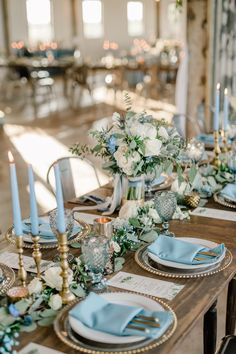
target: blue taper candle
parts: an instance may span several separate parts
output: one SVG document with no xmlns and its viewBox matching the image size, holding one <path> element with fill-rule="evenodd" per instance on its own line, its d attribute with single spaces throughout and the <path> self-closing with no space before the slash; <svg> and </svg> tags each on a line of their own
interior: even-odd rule
<svg viewBox="0 0 236 354">
<path fill-rule="evenodd" d="M 10 182 L 11 186 L 12 204 L 13 215 L 14 231 L 16 236 L 21 236 L 23 232 L 22 227 L 21 211 L 20 207 L 19 196 L 18 186 L 17 179 L 16 170 L 13 156 L 11 152 L 9 150 L 8 155 L 8 156 L 10 164 Z"/>
<path fill-rule="evenodd" d="M 213 127 L 214 131 L 218 131 L 219 129 L 219 119 L 220 103 L 220 84 L 218 83 L 216 88 L 215 97 L 215 107 L 214 118 Z"/>
<path fill-rule="evenodd" d="M 30 213 L 31 229 L 31 233 L 34 237 L 35 236 L 39 234 L 39 225 L 38 214 L 37 203 L 35 193 L 34 178 L 32 166 L 30 163 L 28 166 L 28 174 L 30 193 Z"/>
<path fill-rule="evenodd" d="M 60 174 L 60 172 L 58 164 L 55 164 L 54 166 L 54 170 L 56 186 L 56 190 L 57 210 L 57 228 L 60 233 L 65 233 L 66 229 L 65 223 L 64 206 L 63 196 L 62 189 Z"/>
<path fill-rule="evenodd" d="M 223 130 L 226 131 L 228 130 L 228 111 L 229 105 L 228 96 L 228 92 L 227 88 L 225 88 L 224 93 L 224 108 L 223 125 Z"/>
</svg>

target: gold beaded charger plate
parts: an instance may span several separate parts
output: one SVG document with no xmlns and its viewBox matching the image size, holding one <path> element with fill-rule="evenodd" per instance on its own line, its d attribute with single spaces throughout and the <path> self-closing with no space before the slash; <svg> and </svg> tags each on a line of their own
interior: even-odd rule
<svg viewBox="0 0 236 354">
<path fill-rule="evenodd" d="M 2 263 L 0 263 L 0 296 L 2 296 L 11 288 L 15 281 L 15 274 L 13 270 L 8 266 Z"/>
<path fill-rule="evenodd" d="M 148 245 L 145 245 L 136 251 L 135 256 L 135 260 L 138 265 L 142 268 L 151 273 L 161 276 L 171 278 L 199 278 L 213 275 L 227 268 L 231 264 L 232 260 L 232 255 L 230 251 L 226 248 L 225 256 L 222 261 L 218 263 L 202 269 L 202 268 L 194 270 L 194 269 L 189 270 L 185 269 L 180 269 L 169 267 L 163 265 L 158 263 L 149 257 L 148 252 Z"/>
<path fill-rule="evenodd" d="M 54 323 L 54 330 L 57 335 L 65 344 L 74 349 L 85 353 L 98 354 L 112 353 L 121 354 L 135 354 L 150 350 L 160 345 L 169 339 L 175 331 L 177 326 L 177 319 L 175 314 L 169 305 L 158 299 L 151 296 L 143 295 L 132 292 L 109 292 L 105 295 L 112 295 L 116 294 L 117 296 L 128 295 L 135 298 L 135 296 L 142 298 L 144 302 L 153 301 L 155 306 L 157 306 L 164 311 L 170 311 L 173 317 L 173 321 L 164 334 L 157 339 L 149 338 L 140 339 L 135 342 L 116 344 L 100 342 L 86 338 L 73 330 L 69 321 L 69 312 L 80 300 L 75 300 L 65 307 L 58 315 Z M 104 332 L 99 332 L 104 335 Z M 125 338 L 121 336 L 120 338 Z"/>
<path fill-rule="evenodd" d="M 79 224 L 81 228 L 79 232 L 75 234 L 68 238 L 68 245 L 73 244 L 71 243 L 77 242 L 88 235 L 90 233 L 91 229 L 90 225 L 79 219 L 75 220 L 78 224 Z M 56 238 L 54 242 L 45 242 L 41 239 L 39 243 L 41 249 L 51 249 L 59 247 Z M 9 243 L 16 245 L 16 237 L 14 233 L 13 227 L 10 227 L 7 231 L 5 237 Z M 25 241 L 28 240 L 23 238 L 23 248 L 28 248 L 33 249 L 34 245 L 31 241 L 29 242 Z"/>
<path fill-rule="evenodd" d="M 218 192 L 214 194 L 214 201 L 219 204 L 230 208 L 236 209 L 236 203 L 223 197 L 220 193 L 221 192 Z"/>
</svg>

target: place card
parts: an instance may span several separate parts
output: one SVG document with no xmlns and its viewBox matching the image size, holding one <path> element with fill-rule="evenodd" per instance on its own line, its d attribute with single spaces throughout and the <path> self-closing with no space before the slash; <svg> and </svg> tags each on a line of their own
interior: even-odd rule
<svg viewBox="0 0 236 354">
<path fill-rule="evenodd" d="M 6 264 L 8 266 L 14 269 L 19 269 L 19 265 L 18 263 L 19 259 L 18 254 L 9 252 L 4 252 L 0 254 L 0 263 Z M 37 273 L 35 262 L 33 258 L 28 256 L 23 256 L 24 266 L 26 271 L 29 272 L 33 273 Z M 48 268 L 56 264 L 53 261 L 41 260 L 40 269 L 41 267 L 41 272 L 43 272 Z"/>
<path fill-rule="evenodd" d="M 22 349 L 17 353 L 21 354 L 63 354 L 63 353 L 47 347 L 32 342 L 28 344 Z"/>
<path fill-rule="evenodd" d="M 205 217 L 218 219 L 232 221 L 236 221 L 236 215 L 235 211 L 228 211 L 211 208 L 199 207 L 198 207 L 191 212 L 189 213 L 192 215 L 201 216 Z"/>
<path fill-rule="evenodd" d="M 111 278 L 107 282 L 109 286 L 111 286 L 140 293 L 157 297 L 164 298 L 168 300 L 173 300 L 176 295 L 183 289 L 184 285 L 180 285 L 175 283 L 151 278 L 121 271 Z"/>
<path fill-rule="evenodd" d="M 83 221 L 88 224 L 92 225 L 94 224 L 94 220 L 100 216 L 97 214 L 92 214 L 86 213 L 76 212 L 75 211 L 74 216 L 75 219 L 79 219 Z M 111 219 L 113 219 L 112 217 Z"/>
</svg>

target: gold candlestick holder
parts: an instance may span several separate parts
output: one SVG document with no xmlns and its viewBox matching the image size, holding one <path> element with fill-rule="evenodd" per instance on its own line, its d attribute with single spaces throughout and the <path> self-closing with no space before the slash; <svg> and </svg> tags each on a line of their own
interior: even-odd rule
<svg viewBox="0 0 236 354">
<path fill-rule="evenodd" d="M 59 243 L 60 260 L 60 264 L 62 272 L 61 271 L 62 281 L 62 289 L 60 293 L 62 300 L 63 304 L 67 304 L 73 300 L 75 299 L 75 298 L 74 294 L 70 291 L 69 287 L 68 276 L 68 271 L 69 267 L 67 258 L 68 256 L 68 252 L 67 237 L 66 233 L 59 233 L 58 237 Z"/>
<path fill-rule="evenodd" d="M 27 286 L 26 285 L 27 275 L 27 273 L 24 267 L 23 254 L 23 237 L 21 234 L 20 236 L 16 236 L 16 245 L 18 252 L 19 260 L 18 265 L 19 263 L 18 277 L 21 282 L 23 287 Z"/>
<path fill-rule="evenodd" d="M 228 134 L 226 130 L 222 130 L 222 138 L 223 146 L 222 151 L 223 153 L 227 153 L 229 151 L 228 146 L 228 140 L 227 142 L 228 138 Z"/>
<path fill-rule="evenodd" d="M 221 163 L 220 159 L 219 157 L 221 152 L 219 144 L 219 133 L 218 131 L 214 131 L 214 148 L 213 153 L 214 151 L 214 157 L 212 161 L 212 163 L 216 168 L 220 167 Z"/>
<path fill-rule="evenodd" d="M 39 239 L 41 238 L 38 235 L 34 236 L 32 235 L 33 246 L 33 250 L 32 255 L 34 259 L 36 267 L 37 273 L 37 277 L 40 278 L 41 276 L 40 266 L 42 257 L 42 254 L 40 250 Z"/>
</svg>

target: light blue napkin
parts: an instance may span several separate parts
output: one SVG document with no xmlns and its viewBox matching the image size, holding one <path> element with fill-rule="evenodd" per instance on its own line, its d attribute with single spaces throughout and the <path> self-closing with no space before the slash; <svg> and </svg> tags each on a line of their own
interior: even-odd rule
<svg viewBox="0 0 236 354">
<path fill-rule="evenodd" d="M 88 297 L 70 310 L 69 315 L 80 321 L 86 326 L 92 329 L 120 336 L 138 335 L 153 338 L 159 338 L 167 329 L 173 321 L 173 317 L 170 311 L 158 311 L 154 312 L 145 310 L 140 307 L 122 305 L 118 304 L 110 303 L 105 299 L 103 297 L 91 292 Z M 146 326 L 151 332 L 147 333 L 127 328 L 126 327 L 134 317 L 139 314 L 158 317 L 160 325 L 159 329 L 148 326 Z M 134 326 L 139 326 L 135 322 Z"/>
<path fill-rule="evenodd" d="M 232 200 L 230 201 L 236 202 L 236 184 L 231 183 L 229 184 L 228 184 L 221 190 L 220 195 L 227 199 Z"/>
<path fill-rule="evenodd" d="M 56 241 L 56 237 L 52 231 L 49 223 L 48 218 L 39 218 L 39 235 L 41 238 L 48 239 L 55 239 Z M 29 218 L 22 221 L 22 225 L 23 233 L 26 234 L 30 234 L 31 232 L 31 223 L 30 218 Z M 77 234 L 80 230 L 80 228 L 78 225 L 74 225 L 73 229 L 72 234 L 73 235 Z"/>
<path fill-rule="evenodd" d="M 159 177 L 154 179 L 152 183 L 152 186 L 158 185 L 162 184 L 165 180 L 166 177 L 162 175 L 160 176 Z"/>
<path fill-rule="evenodd" d="M 148 251 L 152 253 L 162 259 L 179 263 L 194 265 L 195 264 L 202 264 L 215 262 L 223 253 L 225 248 L 224 244 L 221 244 L 214 248 L 210 249 L 211 248 L 206 248 L 201 245 L 199 245 L 166 236 L 160 235 L 155 242 L 148 247 Z M 198 253 L 201 251 L 211 251 L 218 254 L 216 256 L 205 256 Z M 194 259 L 196 256 L 203 259 L 198 261 Z"/>
</svg>

